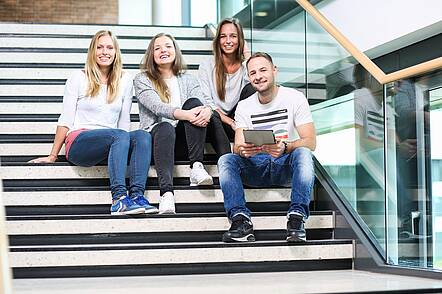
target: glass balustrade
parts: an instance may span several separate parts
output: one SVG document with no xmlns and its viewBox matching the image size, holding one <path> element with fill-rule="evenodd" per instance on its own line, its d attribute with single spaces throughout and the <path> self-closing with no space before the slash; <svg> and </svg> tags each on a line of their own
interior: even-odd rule
<svg viewBox="0 0 442 294">
<path fill-rule="evenodd" d="M 310 101 L 311 109 L 317 132 L 317 148 L 313 154 L 340 191 L 349 207 L 355 212 L 363 229 L 371 235 L 387 264 L 410 267 L 442 269 L 442 139 L 435 127 L 442 125 L 442 78 L 440 72 L 384 85 L 379 84 L 366 70 L 313 19 L 302 11 L 279 20 L 269 21 L 264 26 L 255 1 L 250 7 L 251 21 L 248 36 L 253 51 L 265 51 L 272 55 L 279 70 L 277 81 L 283 85 L 296 88 L 304 92 Z M 267 1 L 259 1 L 261 6 Z"/>
<path fill-rule="evenodd" d="M 442 125 L 442 70 L 428 75 L 397 81 L 388 85 L 387 92 L 387 100 L 391 101 L 392 108 L 387 110 L 387 116 L 395 118 L 394 130 L 387 138 L 388 151 L 387 155 L 388 161 L 386 172 L 388 176 L 387 184 L 390 183 L 387 221 L 389 229 L 387 233 L 387 247 L 388 263 L 395 265 L 428 268 L 442 269 L 442 211 L 441 207 L 442 187 L 442 137 L 436 129 Z"/>
</svg>

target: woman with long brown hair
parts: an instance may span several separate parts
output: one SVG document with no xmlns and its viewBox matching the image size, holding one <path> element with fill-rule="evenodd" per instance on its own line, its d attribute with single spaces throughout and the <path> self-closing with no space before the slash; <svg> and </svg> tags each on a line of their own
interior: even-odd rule
<svg viewBox="0 0 442 294">
<path fill-rule="evenodd" d="M 229 138 L 233 138 L 236 127 L 234 119 L 234 115 L 237 103 L 241 100 L 246 98 L 255 92 L 249 83 L 245 66 L 244 61 L 251 56 L 246 44 L 242 27 L 239 21 L 234 18 L 228 18 L 221 21 L 218 25 L 217 31 L 212 44 L 213 55 L 202 63 L 200 64 L 198 73 L 202 92 L 207 104 L 220 115 L 225 130 Z"/>
<path fill-rule="evenodd" d="M 181 52 L 174 38 L 168 34 L 161 33 L 153 37 L 147 49 L 140 66 L 141 73 L 137 74 L 134 80 L 135 91 L 138 101 L 140 117 L 140 128 L 150 132 L 152 136 L 153 153 L 160 189 L 160 203 L 159 207 L 160 213 L 175 213 L 175 204 L 173 186 L 173 171 L 175 152 L 188 156 L 191 168 L 190 177 L 190 186 L 214 184 L 212 178 L 205 170 L 203 164 L 204 147 L 206 136 L 206 130 L 221 130 L 222 137 L 212 136 L 212 144 L 219 156 L 230 152 L 230 144 L 222 129 L 221 121 L 218 115 L 214 114 L 210 107 L 204 106 L 199 84 L 197 79 L 189 74 L 185 73 L 185 66 Z M 187 152 L 181 152 L 187 148 Z"/>
</svg>

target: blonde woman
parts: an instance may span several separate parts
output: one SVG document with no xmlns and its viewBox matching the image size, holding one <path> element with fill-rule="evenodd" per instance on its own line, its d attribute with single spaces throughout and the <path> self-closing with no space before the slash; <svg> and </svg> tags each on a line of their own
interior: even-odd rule
<svg viewBox="0 0 442 294">
<path fill-rule="evenodd" d="M 227 137 L 223 130 L 219 115 L 214 114 L 211 108 L 203 105 L 199 83 L 196 78 L 189 74 L 184 73 L 185 67 L 181 52 L 174 38 L 168 34 L 161 33 L 152 38 L 140 65 L 141 73 L 137 74 L 134 80 L 135 91 L 138 101 L 140 116 L 140 128 L 149 131 L 152 136 L 153 153 L 160 189 L 160 213 L 175 213 L 175 204 L 173 186 L 173 171 L 175 152 L 183 153 L 186 148 L 191 168 L 190 179 L 190 186 L 214 184 L 212 178 L 206 171 L 202 163 L 206 132 L 211 132 L 212 144 L 219 156 L 230 152 L 230 145 Z"/>
<path fill-rule="evenodd" d="M 151 138 L 149 133 L 141 130 L 130 132 L 130 111 L 132 102 L 133 90 L 131 77 L 122 70 L 121 52 L 116 38 L 110 31 L 103 30 L 96 33 L 92 39 L 88 50 L 87 59 L 84 69 L 75 71 L 71 77 L 67 80 L 63 100 L 63 109 L 58 121 L 54 143 L 49 156 L 35 159 L 29 162 L 34 163 L 48 163 L 55 162 L 62 146 L 65 144 L 66 159 L 76 165 L 89 167 L 97 164 L 107 159 L 112 198 L 111 215 L 147 213 L 154 213 L 159 211 L 144 198 L 145 187 L 151 156 Z M 130 158 L 129 173 L 130 182 L 127 190 L 125 179 L 128 158 Z"/>
<path fill-rule="evenodd" d="M 235 112 L 238 101 L 243 100 L 255 92 L 248 79 L 247 72 L 244 61 L 250 57 L 250 53 L 245 42 L 243 30 L 239 21 L 234 18 L 228 18 L 221 21 L 218 25 L 217 32 L 212 44 L 213 56 L 212 56 L 200 64 L 198 74 L 205 103 L 208 105 L 220 115 L 224 128 L 229 138 L 233 139 L 236 126 L 234 119 Z"/>
</svg>

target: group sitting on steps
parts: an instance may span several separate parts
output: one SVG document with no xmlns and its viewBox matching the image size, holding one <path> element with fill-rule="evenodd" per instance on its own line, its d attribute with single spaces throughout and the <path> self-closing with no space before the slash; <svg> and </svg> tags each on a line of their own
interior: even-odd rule
<svg viewBox="0 0 442 294">
<path fill-rule="evenodd" d="M 237 19 L 225 19 L 219 24 L 213 43 L 213 55 L 199 66 L 198 77 L 185 73 L 186 67 L 179 47 L 172 35 L 161 33 L 153 37 L 148 46 L 140 65 L 140 71 L 133 80 L 123 69 L 120 49 L 116 37 L 109 31 L 104 30 L 97 32 L 91 40 L 84 69 L 75 71 L 66 83 L 63 101 L 63 109 L 58 121 L 54 142 L 49 156 L 33 159 L 32 163 L 54 163 L 64 143 L 66 160 L 76 165 L 90 167 L 107 160 L 112 198 L 111 215 L 155 214 L 172 214 L 176 213 L 173 184 L 173 170 L 175 154 L 187 156 L 190 163 L 190 186 L 213 185 L 213 179 L 203 166 L 204 146 L 207 134 L 218 158 L 219 181 L 224 197 L 224 207 L 231 226 L 221 239 L 225 242 L 238 242 L 255 241 L 250 211 L 246 206 L 243 184 L 252 187 L 291 186 L 290 205 L 287 214 L 287 242 L 307 241 L 303 222 L 309 217 L 309 203 L 314 180 L 314 169 L 311 151 L 315 150 L 316 140 L 315 130 L 307 99 L 302 92 L 276 84 L 277 69 L 269 55 L 263 52 L 249 53 L 242 28 Z M 159 208 L 151 205 L 144 195 L 152 155 L 155 163 L 160 191 Z M 262 145 L 244 138 L 243 130 L 272 130 L 275 140 Z M 130 113 L 134 88 L 139 106 L 140 130 L 130 131 Z M 129 186 L 126 186 L 126 170 L 128 170 Z M 230 142 L 233 138 L 234 142 L 232 153 Z"/>
</svg>

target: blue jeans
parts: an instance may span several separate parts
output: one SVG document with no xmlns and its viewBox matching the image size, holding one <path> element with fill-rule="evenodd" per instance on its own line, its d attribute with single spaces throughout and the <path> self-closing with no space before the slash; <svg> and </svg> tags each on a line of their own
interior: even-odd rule
<svg viewBox="0 0 442 294">
<path fill-rule="evenodd" d="M 125 179 L 128 159 L 129 161 L 129 194 L 131 198 L 144 194 L 151 158 L 151 136 L 147 131 L 139 130 L 129 132 L 119 129 L 96 129 L 81 132 L 74 140 L 69 151 L 69 161 L 75 165 L 87 167 L 93 166 L 107 159 L 108 163 L 108 169 L 112 199 L 115 199 L 127 194 L 126 183 Z"/>
<path fill-rule="evenodd" d="M 289 154 L 285 154 L 277 158 L 272 157 L 267 154 L 258 154 L 249 158 L 243 158 L 236 154 L 224 154 L 218 161 L 219 178 L 220 184 L 224 197 L 224 205 L 228 218 L 231 219 L 238 214 L 242 214 L 250 218 L 251 212 L 246 206 L 243 184 L 252 187 L 263 187 L 280 186 L 291 187 L 291 203 L 287 214 L 296 213 L 301 214 L 307 219 L 309 215 L 309 204 L 314 181 L 314 168 L 311 151 L 307 148 L 301 147 L 295 149 Z"/>
</svg>

